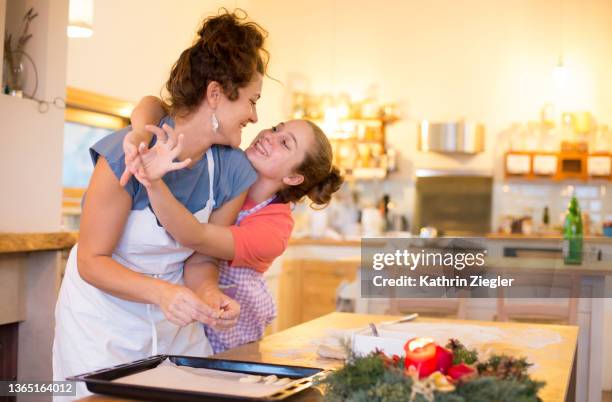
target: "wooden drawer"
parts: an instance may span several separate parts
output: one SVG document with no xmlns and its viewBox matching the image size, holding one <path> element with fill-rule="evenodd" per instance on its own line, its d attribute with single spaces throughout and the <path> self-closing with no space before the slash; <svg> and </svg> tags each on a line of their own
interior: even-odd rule
<svg viewBox="0 0 612 402">
<path fill-rule="evenodd" d="M 334 311 L 337 289 L 341 282 L 339 281 L 335 281 L 326 283 L 322 283 L 322 280 L 309 285 L 305 285 L 303 289 L 302 302 L 304 309 L 315 307 L 322 305 L 332 309 L 326 312 Z"/>
<path fill-rule="evenodd" d="M 290 327 L 335 311 L 336 307 L 336 296 L 339 285 L 344 281 L 351 282 L 356 278 L 359 267 L 357 262 L 342 261 L 303 260 L 298 259 L 284 262 L 280 283 L 278 308 L 279 312 L 278 330 Z"/>
</svg>

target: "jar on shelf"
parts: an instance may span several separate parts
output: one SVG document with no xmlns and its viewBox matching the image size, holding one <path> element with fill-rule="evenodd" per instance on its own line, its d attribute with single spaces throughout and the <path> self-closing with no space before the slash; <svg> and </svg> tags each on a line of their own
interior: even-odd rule
<svg viewBox="0 0 612 402">
<path fill-rule="evenodd" d="M 360 113 L 362 118 L 367 119 L 378 118 L 379 116 L 379 107 L 377 103 L 374 99 L 367 99 L 362 102 L 361 107 L 361 113 Z"/>
<path fill-rule="evenodd" d="M 510 150 L 514 152 L 520 152 L 526 150 L 525 139 L 525 126 L 519 123 L 513 123 L 510 129 Z"/>
<path fill-rule="evenodd" d="M 558 130 L 554 128 L 547 126 L 542 126 L 540 134 L 540 141 L 539 150 L 546 152 L 558 152 L 560 147 L 559 141 Z"/>
<path fill-rule="evenodd" d="M 609 130 L 607 125 L 601 125 L 592 133 L 589 142 L 589 153 L 606 153 L 612 151 L 612 141 L 611 134 Z"/>
<path fill-rule="evenodd" d="M 527 129 L 524 135 L 525 146 L 524 146 L 526 151 L 537 151 L 540 145 L 541 141 L 541 135 L 540 126 L 539 122 L 531 121 L 527 123 Z"/>
<path fill-rule="evenodd" d="M 370 154 L 368 144 L 362 143 L 358 143 L 357 146 L 358 157 L 356 165 L 356 167 L 369 167 L 370 159 Z"/>
<path fill-rule="evenodd" d="M 293 106 L 292 117 L 295 119 L 301 119 L 307 116 L 306 110 L 307 108 L 306 99 L 306 95 L 302 93 L 293 93 Z"/>
<path fill-rule="evenodd" d="M 571 113 L 563 113 L 561 125 L 560 129 L 561 149 L 562 152 L 576 152 L 576 137 L 574 131 L 573 117 Z"/>
</svg>

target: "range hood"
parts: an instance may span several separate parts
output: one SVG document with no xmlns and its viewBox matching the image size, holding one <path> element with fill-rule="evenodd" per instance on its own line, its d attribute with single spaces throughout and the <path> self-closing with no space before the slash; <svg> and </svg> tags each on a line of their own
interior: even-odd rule
<svg viewBox="0 0 612 402">
<path fill-rule="evenodd" d="M 425 152 L 434 151 L 432 152 L 450 153 L 473 154 L 479 153 L 484 151 L 484 126 L 481 124 L 462 121 L 458 122 L 444 123 L 434 123 L 424 120 L 419 124 L 419 150 Z"/>
</svg>

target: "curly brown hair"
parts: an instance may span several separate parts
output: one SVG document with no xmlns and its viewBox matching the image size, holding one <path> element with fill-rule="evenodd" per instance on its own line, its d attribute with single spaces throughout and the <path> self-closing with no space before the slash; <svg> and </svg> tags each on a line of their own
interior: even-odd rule
<svg viewBox="0 0 612 402">
<path fill-rule="evenodd" d="M 184 50 L 174 65 L 165 86 L 167 94 L 164 98 L 164 105 L 171 115 L 185 116 L 199 106 L 203 99 L 210 82 L 215 81 L 221 85 L 226 96 L 231 100 L 238 99 L 238 89 L 247 86 L 251 81 L 255 72 L 265 75 L 270 55 L 263 46 L 268 33 L 255 22 L 248 21 L 246 12 L 240 9 L 230 12 L 222 7 L 217 15 L 205 18 L 198 31 L 198 38 L 192 46 Z"/>
<path fill-rule="evenodd" d="M 282 202 L 299 202 L 306 196 L 311 200 L 314 205 L 321 207 L 325 207 L 331 200 L 332 195 L 338 190 L 344 181 L 344 179 L 339 169 L 332 164 L 333 158 L 333 153 L 331 145 L 325 133 L 313 122 L 306 120 L 313 132 L 314 140 L 314 146 L 308 150 L 303 161 L 295 168 L 295 173 L 302 175 L 305 179 L 301 184 L 294 186 L 287 186 L 280 190 L 277 194 L 278 199 Z"/>
</svg>

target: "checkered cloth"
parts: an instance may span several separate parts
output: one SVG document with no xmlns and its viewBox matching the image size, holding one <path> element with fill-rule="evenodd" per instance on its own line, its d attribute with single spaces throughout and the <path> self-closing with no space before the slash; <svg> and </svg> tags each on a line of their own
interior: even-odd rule
<svg viewBox="0 0 612 402">
<path fill-rule="evenodd" d="M 225 260 L 219 264 L 219 286 L 226 286 L 235 285 L 235 294 L 230 296 L 239 303 L 241 309 L 237 325 L 230 329 L 223 331 L 217 331 L 207 326 L 204 326 L 206 334 L 215 354 L 262 338 L 265 328 L 276 316 L 277 312 L 273 297 L 269 291 L 262 274 L 251 268 L 245 267 L 230 267 Z M 260 210 L 274 201 L 276 197 L 271 197 L 248 210 L 240 211 L 235 225 L 240 225 L 241 221 L 247 216 Z"/>
<path fill-rule="evenodd" d="M 273 297 L 269 291 L 262 274 L 250 268 L 229 267 L 224 260 L 219 266 L 219 285 L 236 285 L 236 292 L 234 298 L 240 305 L 241 309 L 237 325 L 230 329 L 223 331 L 217 331 L 205 325 L 205 332 L 215 354 L 228 349 L 261 339 L 266 327 L 276 316 L 277 312 Z"/>
</svg>

